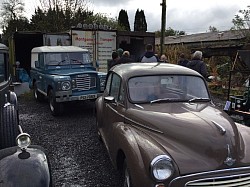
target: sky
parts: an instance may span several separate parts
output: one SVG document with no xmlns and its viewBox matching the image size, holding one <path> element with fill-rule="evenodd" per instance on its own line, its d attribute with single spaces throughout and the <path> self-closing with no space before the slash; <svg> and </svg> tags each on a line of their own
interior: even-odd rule
<svg viewBox="0 0 250 187">
<path fill-rule="evenodd" d="M 210 26 L 214 27 L 221 31 L 229 30 L 233 25 L 232 20 L 236 14 L 239 14 L 239 10 L 249 9 L 246 7 L 250 5 L 250 0 L 166 0 L 166 29 L 170 27 L 175 30 L 181 31 L 185 31 L 186 34 L 191 34 L 195 33 L 208 32 Z M 119 12 L 122 9 L 127 11 L 132 31 L 133 27 L 135 14 L 137 9 L 144 10 L 145 15 L 149 32 L 153 32 L 161 29 L 161 16 L 162 8 L 160 5 L 162 2 L 162 0 L 97 0 L 86 0 L 87 2 L 88 9 L 93 11 L 95 13 L 102 13 L 110 17 L 114 18 L 118 18 Z M 28 16 L 35 12 L 34 11 L 35 7 L 37 7 L 39 0 L 24 0 L 25 4 L 25 9 Z"/>
</svg>

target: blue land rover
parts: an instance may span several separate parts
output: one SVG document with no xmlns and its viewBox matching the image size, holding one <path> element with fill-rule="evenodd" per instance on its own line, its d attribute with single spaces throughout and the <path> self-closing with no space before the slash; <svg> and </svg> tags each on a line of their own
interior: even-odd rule
<svg viewBox="0 0 250 187">
<path fill-rule="evenodd" d="M 89 100 L 94 100 L 101 95 L 104 89 L 106 77 L 106 73 L 102 72 L 98 72 L 94 66 L 91 60 L 90 55 L 87 49 L 83 49 L 79 47 L 73 46 L 44 46 L 33 48 L 31 52 L 31 68 L 30 75 L 31 81 L 30 88 L 33 88 L 34 97 L 37 101 L 41 101 L 47 97 L 49 101 L 49 104 L 52 115 L 56 116 L 62 114 L 65 102 Z"/>
</svg>

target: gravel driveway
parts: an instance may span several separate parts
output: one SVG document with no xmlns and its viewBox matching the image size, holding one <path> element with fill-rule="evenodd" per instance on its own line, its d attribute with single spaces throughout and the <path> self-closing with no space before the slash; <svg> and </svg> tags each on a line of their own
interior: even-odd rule
<svg viewBox="0 0 250 187">
<path fill-rule="evenodd" d="M 32 144 L 38 144 L 44 147 L 51 162 L 53 182 L 54 186 L 87 187 L 119 187 L 119 175 L 113 168 L 103 144 L 98 139 L 95 123 L 95 117 L 93 114 L 94 106 L 94 102 L 87 102 L 82 105 L 68 105 L 66 111 L 63 116 L 57 117 L 53 117 L 50 113 L 48 103 L 36 103 L 30 93 L 18 97 L 19 105 L 20 124 L 22 125 L 24 131 L 30 134 L 32 139 Z"/>
<path fill-rule="evenodd" d="M 52 175 L 54 186 L 73 187 L 119 187 L 119 175 L 113 168 L 103 144 L 98 139 L 95 121 L 95 117 L 93 113 L 94 109 L 94 102 L 86 102 L 81 105 L 67 105 L 67 109 L 62 117 L 54 117 L 50 114 L 48 102 L 40 103 L 35 102 L 31 94 L 26 94 L 18 97 L 19 105 L 20 124 L 22 125 L 24 131 L 30 134 L 33 142 L 33 144 L 38 144 L 44 147 L 50 160 L 52 169 Z M 219 98 L 213 97 L 214 102 L 218 107 L 222 109 L 225 102 Z"/>
</svg>

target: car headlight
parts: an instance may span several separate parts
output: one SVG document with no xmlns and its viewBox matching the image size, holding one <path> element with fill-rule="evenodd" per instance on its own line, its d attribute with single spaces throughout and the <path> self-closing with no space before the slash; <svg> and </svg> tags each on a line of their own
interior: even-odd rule
<svg viewBox="0 0 250 187">
<path fill-rule="evenodd" d="M 166 155 L 160 155 L 156 157 L 151 161 L 151 171 L 152 175 L 156 180 L 161 181 L 165 180 L 172 176 L 174 172 L 174 167 L 173 167 L 171 158 Z"/>
<path fill-rule="evenodd" d="M 61 89 L 64 91 L 70 90 L 71 86 L 70 82 L 68 81 L 64 81 L 66 82 L 62 82 L 61 85 Z"/>
<path fill-rule="evenodd" d="M 20 146 L 21 150 L 22 150 L 26 149 L 31 143 L 30 135 L 26 133 L 22 133 L 18 135 L 16 139 L 16 141 L 19 148 Z"/>
</svg>

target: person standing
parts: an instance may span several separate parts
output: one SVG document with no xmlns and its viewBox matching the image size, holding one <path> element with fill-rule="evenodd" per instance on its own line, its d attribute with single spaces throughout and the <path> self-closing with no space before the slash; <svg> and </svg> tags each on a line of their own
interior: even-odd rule
<svg viewBox="0 0 250 187">
<path fill-rule="evenodd" d="M 181 53 L 180 58 L 181 59 L 179 59 L 177 64 L 182 66 L 187 67 L 187 63 L 189 62 L 185 57 L 184 53 Z"/>
<path fill-rule="evenodd" d="M 112 54 L 112 59 L 108 61 L 108 70 L 109 70 L 115 65 L 116 65 L 119 58 L 119 56 L 117 52 L 115 51 L 113 51 Z"/>
<path fill-rule="evenodd" d="M 209 76 L 206 66 L 206 65 L 202 59 L 202 52 L 200 51 L 195 51 L 195 52 L 192 57 L 192 60 L 187 63 L 187 67 L 196 71 L 202 75 L 207 81 Z"/>
<path fill-rule="evenodd" d="M 164 55 L 161 55 L 160 62 L 168 63 L 166 55 L 162 54 Z"/>
<path fill-rule="evenodd" d="M 153 50 L 153 46 L 151 44 L 147 44 L 146 49 L 146 50 L 145 54 L 141 57 L 140 62 L 147 62 L 145 63 L 152 62 L 159 62 L 159 59 L 155 54 Z"/>
<path fill-rule="evenodd" d="M 136 62 L 131 58 L 130 57 L 130 52 L 128 51 L 124 51 L 120 59 L 117 60 L 117 64 L 129 63 L 130 62 Z"/>
</svg>

